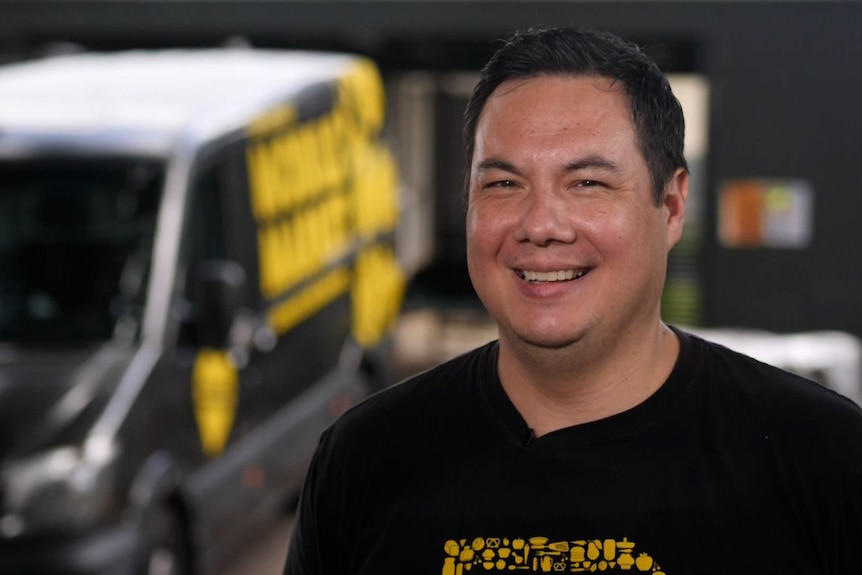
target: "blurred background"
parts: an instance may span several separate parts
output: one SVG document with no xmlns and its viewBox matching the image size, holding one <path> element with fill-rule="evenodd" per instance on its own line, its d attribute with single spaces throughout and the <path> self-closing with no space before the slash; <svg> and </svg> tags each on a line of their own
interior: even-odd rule
<svg viewBox="0 0 862 575">
<path fill-rule="evenodd" d="M 398 255 L 409 282 L 395 341 L 396 372 L 400 378 L 496 336 L 470 286 L 466 270 L 462 194 L 461 115 L 479 69 L 501 39 L 516 29 L 537 25 L 578 25 L 611 29 L 640 44 L 666 71 L 687 113 L 686 153 L 693 177 L 684 238 L 673 252 L 662 306 L 665 318 L 822 381 L 859 401 L 859 339 L 862 335 L 862 274 L 859 215 L 862 211 L 862 146 L 858 131 L 862 123 L 862 1 L 447 0 L 0 0 L 0 65 L 83 51 L 227 46 L 352 52 L 368 56 L 378 64 L 385 84 L 387 107 L 385 138 L 398 163 L 401 222 L 397 234 Z M 291 523 L 288 516 L 222 574 L 279 572 Z"/>
<path fill-rule="evenodd" d="M 679 80 L 688 118 L 688 150 L 694 178 L 686 241 L 675 254 L 665 308 L 670 319 L 705 326 L 742 326 L 781 331 L 838 329 L 862 335 L 862 266 L 858 262 L 858 215 L 862 209 L 858 128 L 862 123 L 862 34 L 862 3 L 853 1 L 653 1 L 333 0 L 165 0 L 13 1 L 0 1 L 0 61 L 11 62 L 63 51 L 248 44 L 252 46 L 354 51 L 374 58 L 385 76 L 389 108 L 389 136 L 403 176 L 402 208 L 410 219 L 402 251 L 414 277 L 413 292 L 433 298 L 444 295 L 466 304 L 473 298 L 464 271 L 461 183 L 460 117 L 476 71 L 500 39 L 514 29 L 537 25 L 574 24 L 610 28 L 639 43 Z"/>
</svg>

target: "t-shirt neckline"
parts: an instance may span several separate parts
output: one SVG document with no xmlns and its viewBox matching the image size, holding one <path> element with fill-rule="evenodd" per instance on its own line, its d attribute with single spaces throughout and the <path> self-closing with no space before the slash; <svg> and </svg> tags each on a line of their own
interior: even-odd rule
<svg viewBox="0 0 862 575">
<path fill-rule="evenodd" d="M 486 408 L 490 409 L 510 439 L 526 447 L 539 450 L 543 445 L 566 444 L 589 444 L 605 442 L 641 432 L 665 415 L 672 408 L 691 385 L 697 362 L 696 349 L 686 332 L 670 326 L 681 342 L 677 360 L 665 383 L 643 402 L 625 411 L 602 419 L 557 430 L 535 439 L 530 429 L 502 387 L 497 370 L 497 363 L 499 352 L 499 342 L 494 342 L 486 355 L 482 375 L 478 380 L 480 391 L 485 401 Z"/>
</svg>

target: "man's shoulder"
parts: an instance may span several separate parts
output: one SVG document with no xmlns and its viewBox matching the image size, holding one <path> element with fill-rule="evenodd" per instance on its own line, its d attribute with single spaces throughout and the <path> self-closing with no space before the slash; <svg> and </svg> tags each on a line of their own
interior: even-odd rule
<svg viewBox="0 0 862 575">
<path fill-rule="evenodd" d="M 750 407 L 752 416 L 779 422 L 794 428 L 807 424 L 836 433 L 862 433 L 862 410 L 855 402 L 820 383 L 796 373 L 768 364 L 722 345 L 691 334 L 686 335 L 698 360 L 698 376 L 719 395 L 742 403 Z"/>
</svg>

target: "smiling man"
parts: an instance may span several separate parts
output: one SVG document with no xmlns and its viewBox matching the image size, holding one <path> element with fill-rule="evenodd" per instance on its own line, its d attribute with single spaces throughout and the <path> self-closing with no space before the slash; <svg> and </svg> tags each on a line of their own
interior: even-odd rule
<svg viewBox="0 0 862 575">
<path fill-rule="evenodd" d="M 467 229 L 469 271 L 477 293 L 498 324 L 500 335 L 499 377 L 508 396 L 537 435 L 615 414 L 642 402 L 664 382 L 675 363 L 679 344 L 669 329 L 660 323 L 659 302 L 665 275 L 668 252 L 681 236 L 688 177 L 682 158 L 655 200 L 649 167 L 640 147 L 625 86 L 618 80 L 592 74 L 580 76 L 548 75 L 504 81 L 489 97 L 476 125 L 470 178 Z M 681 111 L 668 93 L 668 104 L 681 117 Z"/>
<path fill-rule="evenodd" d="M 661 321 L 660 303 L 669 252 L 681 236 L 688 189 L 681 109 L 660 69 L 636 47 L 609 33 L 552 28 L 516 34 L 497 51 L 483 70 L 465 114 L 468 264 L 473 287 L 498 325 L 500 339 L 384 391 L 344 415 L 324 434 L 304 489 L 285 572 L 291 574 L 360 574 L 502 572 L 638 572 L 709 575 L 729 572 L 847 574 L 861 572 L 857 556 L 862 540 L 862 414 L 854 403 L 816 384 L 692 336 Z"/>
</svg>

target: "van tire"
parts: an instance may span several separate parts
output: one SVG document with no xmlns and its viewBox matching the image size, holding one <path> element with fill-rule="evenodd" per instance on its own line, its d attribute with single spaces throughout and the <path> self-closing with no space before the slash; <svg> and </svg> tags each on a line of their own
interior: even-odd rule
<svg viewBox="0 0 862 575">
<path fill-rule="evenodd" d="M 189 567 L 189 556 L 180 522 L 176 514 L 171 512 L 167 507 L 161 506 L 150 511 L 145 521 L 145 529 L 144 540 L 135 571 L 135 575 L 191 575 Z"/>
</svg>

